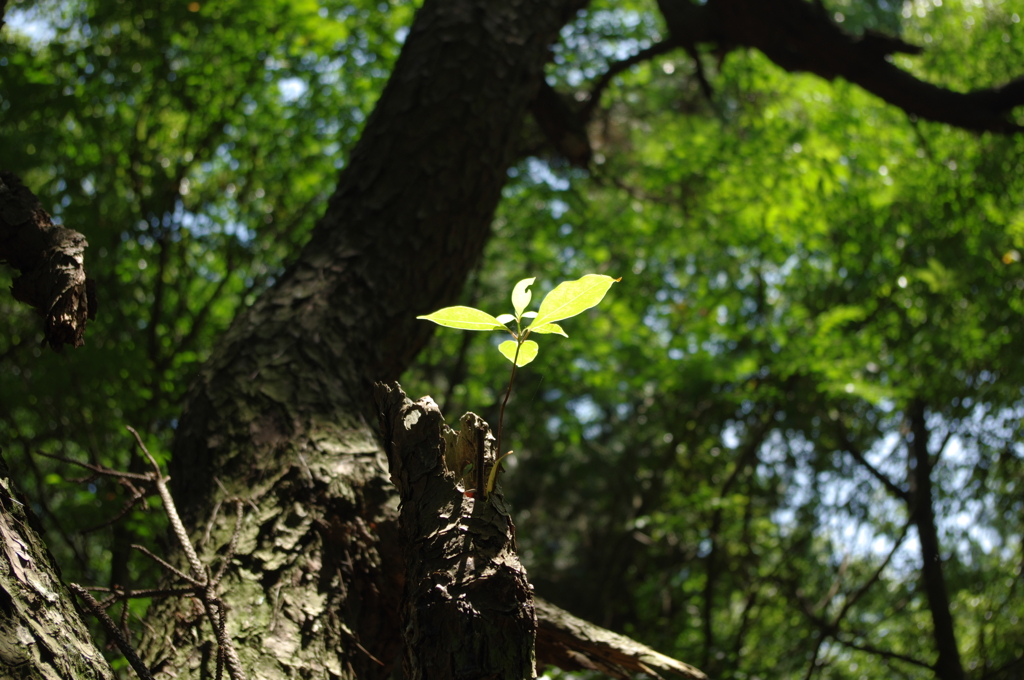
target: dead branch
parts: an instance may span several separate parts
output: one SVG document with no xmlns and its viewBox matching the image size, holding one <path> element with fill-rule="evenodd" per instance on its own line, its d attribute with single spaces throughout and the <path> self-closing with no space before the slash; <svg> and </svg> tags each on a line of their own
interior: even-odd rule
<svg viewBox="0 0 1024 680">
<path fill-rule="evenodd" d="M 100 621 L 109 634 L 114 640 L 120 650 L 141 680 L 153 680 L 152 674 L 127 640 L 122 632 L 104 609 L 86 589 L 75 583 L 69 583 L 68 587 L 84 601 L 90 610 Z"/>
<path fill-rule="evenodd" d="M 95 319 L 96 304 L 93 280 L 87 279 L 84 268 L 84 251 L 88 244 L 80 232 L 55 225 L 36 197 L 12 172 L 0 172 L 0 262 L 6 262 L 20 272 L 11 289 L 14 298 L 33 307 L 45 318 L 44 329 L 46 341 L 59 352 L 65 343 L 77 347 L 84 345 L 83 337 L 87 319 Z"/>
<path fill-rule="evenodd" d="M 211 569 L 201 561 L 183 525 L 167 485 L 168 477 L 164 476 L 159 465 L 134 428 L 127 427 L 154 469 L 148 473 L 128 473 L 48 454 L 42 455 L 84 467 L 99 476 L 113 477 L 136 491 L 132 506 L 143 493 L 127 481 L 133 480 L 153 489 L 160 497 L 173 532 L 188 562 L 190 573 L 184 572 L 143 546 L 134 544 L 130 546 L 157 562 L 168 573 L 187 583 L 189 587 L 134 590 L 115 588 L 84 588 L 76 584 L 69 585 L 103 624 L 140 678 L 146 680 L 152 677 L 126 637 L 128 602 L 131 598 L 146 597 L 190 596 L 200 603 L 217 640 L 217 678 L 221 676 L 224 666 L 232 680 L 245 680 L 246 676 L 232 641 L 227 632 L 227 608 L 217 591 L 218 586 L 225 575 L 235 552 L 243 521 L 243 501 L 234 499 L 236 510 L 235 526 L 226 552 L 215 576 L 211 575 Z M 122 617 L 122 631 L 107 613 L 107 608 L 118 601 L 123 602 Z M 91 595 L 90 591 L 112 593 L 111 597 L 100 603 Z"/>
<path fill-rule="evenodd" d="M 556 666 L 564 670 L 596 670 L 621 680 L 626 680 L 636 673 L 644 673 L 659 680 L 667 676 L 678 676 L 692 680 L 707 680 L 707 676 L 695 667 L 662 654 L 630 638 L 607 630 L 583 620 L 538 597 L 533 597 L 538 621 L 536 648 L 538 664 Z"/>
</svg>

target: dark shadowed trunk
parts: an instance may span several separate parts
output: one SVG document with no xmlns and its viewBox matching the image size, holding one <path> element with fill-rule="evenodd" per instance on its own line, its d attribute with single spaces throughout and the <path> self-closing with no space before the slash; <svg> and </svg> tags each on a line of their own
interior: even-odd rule
<svg viewBox="0 0 1024 680">
<path fill-rule="evenodd" d="M 913 471 L 912 505 L 910 511 L 917 528 L 921 545 L 922 567 L 922 578 L 932 618 L 938 657 L 934 667 L 937 676 L 942 680 L 963 680 L 964 675 L 961 663 L 944 575 L 940 548 L 935 518 L 931 473 L 933 465 L 928 448 L 930 435 L 925 418 L 925 406 L 917 399 L 911 405 L 907 413 L 913 437 L 909 445 Z"/>
<path fill-rule="evenodd" d="M 402 567 L 393 551 L 397 501 L 374 428 L 367 424 L 373 380 L 395 379 L 428 337 L 431 328 L 414 317 L 453 300 L 481 252 L 514 151 L 522 119 L 540 81 L 549 46 L 577 2 L 450 0 L 429 2 L 418 13 L 396 68 L 307 248 L 274 287 L 236 320 L 190 391 L 176 439 L 172 473 L 175 495 L 196 538 L 212 527 L 200 554 L 211 555 L 229 541 L 232 518 L 211 512 L 229 498 L 245 499 L 247 512 L 233 567 L 222 588 L 231 610 L 228 624 L 244 666 L 261 677 L 383 677 L 389 674 L 402 644 L 397 616 Z M 203 625 L 188 603 L 175 603 L 153 614 L 142 652 L 158 673 L 214 672 L 213 633 L 203 629 L 196 646 L 192 628 Z"/>
</svg>

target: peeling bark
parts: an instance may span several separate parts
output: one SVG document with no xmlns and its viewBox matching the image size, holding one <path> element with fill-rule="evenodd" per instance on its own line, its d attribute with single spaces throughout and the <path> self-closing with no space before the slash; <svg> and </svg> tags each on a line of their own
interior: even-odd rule
<svg viewBox="0 0 1024 680">
<path fill-rule="evenodd" d="M 0 677 L 39 680 L 55 680 L 73 678 L 101 680 L 113 679 L 113 673 L 100 651 L 96 648 L 67 588 L 61 583 L 59 570 L 32 523 L 33 519 L 24 505 L 15 499 L 16 494 L 5 463 L 0 456 L 0 606 Z"/>
<path fill-rule="evenodd" d="M 0 262 L 6 262 L 21 273 L 14 281 L 12 292 L 14 298 L 35 308 L 45 319 L 44 326 L 45 338 L 52 348 L 59 351 L 65 343 L 77 347 L 84 345 L 83 337 L 87 320 L 95 317 L 96 304 L 92 281 L 86 278 L 84 267 L 84 251 L 88 244 L 83 235 L 76 231 L 55 225 L 36 197 L 13 173 L 0 172 Z"/>
</svg>

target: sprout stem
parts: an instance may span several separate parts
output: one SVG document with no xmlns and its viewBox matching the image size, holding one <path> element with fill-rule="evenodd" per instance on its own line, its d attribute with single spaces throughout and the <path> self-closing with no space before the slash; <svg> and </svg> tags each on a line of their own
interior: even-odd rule
<svg viewBox="0 0 1024 680">
<path fill-rule="evenodd" d="M 505 410 L 511 391 L 516 372 L 519 353 L 524 337 L 517 337 L 517 346 L 510 378 L 504 399 L 502 403 L 499 415 L 499 420 L 494 465 L 497 466 L 503 457 L 501 453 L 501 448 L 503 425 L 503 419 Z M 485 484 L 485 488 L 481 490 L 485 498 L 488 490 Z M 496 478 L 496 474 L 491 476 Z"/>
</svg>

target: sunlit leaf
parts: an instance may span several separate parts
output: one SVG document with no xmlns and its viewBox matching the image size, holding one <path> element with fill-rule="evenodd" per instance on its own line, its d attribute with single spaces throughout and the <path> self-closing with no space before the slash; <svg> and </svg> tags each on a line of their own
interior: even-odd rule
<svg viewBox="0 0 1024 680">
<path fill-rule="evenodd" d="M 521 318 L 526 308 L 529 304 L 532 298 L 532 293 L 528 288 L 536 281 L 535 277 L 531 277 L 520 281 L 514 287 L 511 298 L 516 315 Z"/>
<path fill-rule="evenodd" d="M 618 280 L 606 275 L 590 274 L 577 280 L 564 282 L 555 287 L 542 301 L 538 314 L 529 328 L 533 329 L 551 322 L 569 318 L 597 305 L 602 300 L 613 283 Z"/>
<path fill-rule="evenodd" d="M 530 333 L 545 334 L 556 334 L 568 337 L 564 330 L 557 323 L 549 323 L 539 326 L 530 328 Z"/>
<path fill-rule="evenodd" d="M 496 318 L 479 309 L 463 306 L 455 306 L 441 309 L 431 314 L 416 317 L 420 319 L 429 320 L 442 326 L 467 330 L 482 331 L 505 330 L 504 324 Z"/>
<path fill-rule="evenodd" d="M 498 348 L 501 353 L 510 361 L 521 367 L 533 361 L 537 356 L 539 349 L 539 345 L 530 339 L 523 342 L 519 349 L 517 358 L 517 341 L 509 340 L 500 344 Z"/>
</svg>

